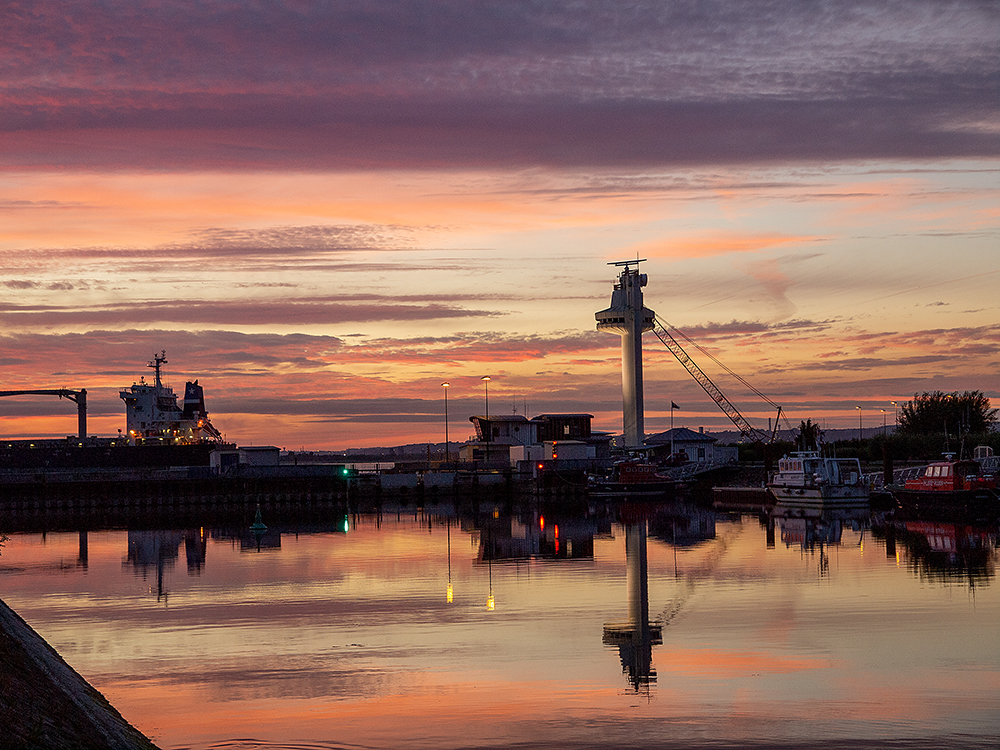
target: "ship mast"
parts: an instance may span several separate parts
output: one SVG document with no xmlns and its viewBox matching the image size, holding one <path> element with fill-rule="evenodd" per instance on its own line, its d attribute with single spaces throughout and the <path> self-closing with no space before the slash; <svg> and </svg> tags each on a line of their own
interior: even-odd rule
<svg viewBox="0 0 1000 750">
<path fill-rule="evenodd" d="M 154 354 L 154 360 L 148 363 L 146 367 L 155 368 L 155 379 L 154 383 L 157 390 L 158 390 L 162 387 L 161 380 L 161 366 L 167 363 L 165 355 L 165 350 L 162 350 L 160 354 Z"/>
</svg>

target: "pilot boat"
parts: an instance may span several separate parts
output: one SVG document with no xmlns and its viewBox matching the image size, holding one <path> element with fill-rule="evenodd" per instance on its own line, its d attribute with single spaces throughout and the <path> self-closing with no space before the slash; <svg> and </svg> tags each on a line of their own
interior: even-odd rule
<svg viewBox="0 0 1000 750">
<path fill-rule="evenodd" d="M 906 480 L 902 485 L 891 485 L 888 489 L 901 508 L 916 510 L 967 510 L 972 509 L 1000 511 L 1000 494 L 998 478 L 994 475 L 984 473 L 981 464 L 974 460 L 956 460 L 953 454 L 946 454 L 945 459 L 928 465 L 920 476 Z"/>
</svg>

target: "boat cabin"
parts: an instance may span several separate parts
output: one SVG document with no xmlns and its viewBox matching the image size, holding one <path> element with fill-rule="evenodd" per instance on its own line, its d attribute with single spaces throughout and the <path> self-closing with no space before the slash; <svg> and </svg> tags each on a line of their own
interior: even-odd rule
<svg viewBox="0 0 1000 750">
<path fill-rule="evenodd" d="M 853 458 L 825 458 L 818 452 L 797 452 L 790 457 L 786 455 L 778 461 L 778 472 L 771 482 L 786 486 L 812 486 L 824 484 L 854 486 L 862 481 L 860 462 Z"/>
<path fill-rule="evenodd" d="M 643 463 L 636 461 L 620 461 L 615 466 L 615 477 L 617 481 L 624 484 L 643 483 L 656 481 L 659 479 L 656 475 L 657 467 L 653 464 Z"/>
<path fill-rule="evenodd" d="M 905 489 L 928 491 L 960 491 L 982 486 L 987 480 L 982 474 L 980 463 L 974 460 L 961 460 L 957 461 L 944 461 L 932 463 L 927 466 L 923 475 L 905 482 Z"/>
</svg>

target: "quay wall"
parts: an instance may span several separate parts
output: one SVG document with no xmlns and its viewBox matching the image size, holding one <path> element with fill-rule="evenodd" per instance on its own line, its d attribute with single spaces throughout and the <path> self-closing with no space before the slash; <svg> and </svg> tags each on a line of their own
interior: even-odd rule
<svg viewBox="0 0 1000 750">
<path fill-rule="evenodd" d="M 101 694 L 73 669 L 20 617 L 0 600 L 0 661 L 3 665 L 3 677 L 0 681 L 0 726 L 4 727 L 0 746 L 25 749 L 76 748 L 83 750 L 103 750 L 110 748 L 125 750 L 157 750 L 151 741 L 128 723 Z"/>
<path fill-rule="evenodd" d="M 343 467 L 324 466 L 274 467 L 243 466 L 219 474 L 208 467 L 180 467 L 156 469 L 120 469 L 0 470 L 0 512 L 28 515 L 57 511 L 77 515 L 106 510 L 135 514 L 152 510 L 228 508 L 237 509 L 262 504 L 273 507 L 339 504 L 351 507 L 378 507 L 383 501 L 417 504 L 466 497 L 494 498 L 524 496 L 555 498 L 584 496 L 585 483 L 571 482 L 549 473 L 540 477 L 512 472 L 456 471 L 343 475 Z"/>
</svg>

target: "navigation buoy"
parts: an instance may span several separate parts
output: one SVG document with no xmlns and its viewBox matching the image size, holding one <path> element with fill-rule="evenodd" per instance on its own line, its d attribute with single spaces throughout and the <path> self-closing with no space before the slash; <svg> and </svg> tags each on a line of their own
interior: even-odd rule
<svg viewBox="0 0 1000 750">
<path fill-rule="evenodd" d="M 267 526 L 262 522 L 260 506 L 258 502 L 256 510 L 255 522 L 250 527 L 251 531 L 255 533 L 261 533 L 267 530 Z"/>
</svg>

